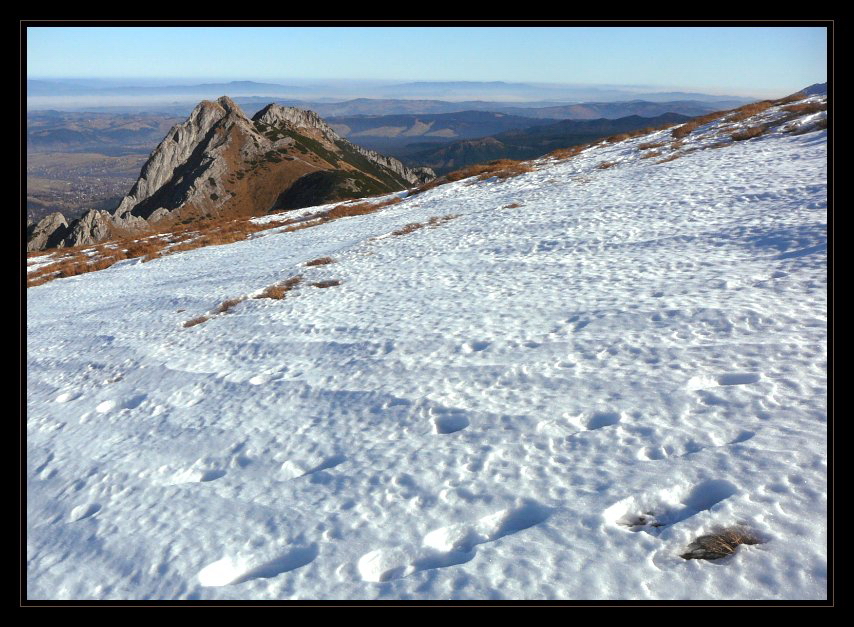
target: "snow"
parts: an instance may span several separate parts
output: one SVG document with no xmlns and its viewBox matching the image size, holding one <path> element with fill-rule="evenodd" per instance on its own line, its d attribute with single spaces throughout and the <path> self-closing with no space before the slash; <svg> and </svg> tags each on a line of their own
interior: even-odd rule
<svg viewBox="0 0 854 627">
<path fill-rule="evenodd" d="M 178 253 L 145 264 L 133 259 L 108 269 L 46 283 L 27 291 L 27 595 L 28 599 L 569 600 L 814 600 L 827 598 L 827 131 L 786 134 L 778 129 L 754 139 L 696 150 L 665 164 L 642 158 L 637 144 L 669 138 L 669 132 L 594 147 L 566 161 L 539 160 L 536 171 L 503 181 L 470 179 L 434 188 L 376 212 L 288 233 L 272 228 L 242 242 Z M 715 561 L 679 557 L 697 537 L 734 524 L 748 528 L 762 541 Z M 281 300 L 247 298 L 225 313 L 213 313 L 224 300 L 249 296 L 297 274 L 304 280 Z M 406 225 L 448 215 L 454 219 L 397 237 L 390 234 Z M 308 268 L 304 263 L 326 255 L 336 263 Z M 337 278 L 342 284 L 321 290 L 311 284 Z M 208 321 L 185 329 L 183 323 L 202 314 Z"/>
</svg>

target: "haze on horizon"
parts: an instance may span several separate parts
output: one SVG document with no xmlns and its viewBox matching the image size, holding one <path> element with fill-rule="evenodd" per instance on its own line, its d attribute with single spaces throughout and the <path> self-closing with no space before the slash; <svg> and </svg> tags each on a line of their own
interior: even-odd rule
<svg viewBox="0 0 854 627">
<path fill-rule="evenodd" d="M 308 93 L 339 93 L 344 97 L 367 97 L 375 87 L 412 82 L 506 82 L 557 88 L 565 86 L 614 87 L 641 92 L 682 91 L 728 96 L 780 97 L 827 78 L 827 29 L 823 27 L 419 27 L 53 27 L 31 26 L 26 28 L 27 74 L 28 79 L 91 79 L 114 85 L 176 85 L 250 80 L 301 87 Z"/>
</svg>

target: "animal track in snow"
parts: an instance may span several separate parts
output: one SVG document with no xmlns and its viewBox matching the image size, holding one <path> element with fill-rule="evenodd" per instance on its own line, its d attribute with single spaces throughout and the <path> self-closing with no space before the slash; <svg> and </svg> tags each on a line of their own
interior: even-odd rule
<svg viewBox="0 0 854 627">
<path fill-rule="evenodd" d="M 617 412 L 603 412 L 597 411 L 584 418 L 583 423 L 588 430 L 593 430 L 609 426 L 615 425 L 621 421 L 621 415 Z"/>
<path fill-rule="evenodd" d="M 550 510 L 534 502 L 527 502 L 519 507 L 500 510 L 477 520 L 473 523 L 458 523 L 433 530 L 424 536 L 422 546 L 409 549 L 397 547 L 374 550 L 362 556 L 357 565 L 358 571 L 363 580 L 371 582 L 383 582 L 408 576 L 415 572 L 461 564 L 469 561 L 475 557 L 474 547 L 532 527 L 546 520 L 550 514 Z"/>
<path fill-rule="evenodd" d="M 591 411 L 575 416 L 566 416 L 561 419 L 540 421 L 536 427 L 537 432 L 543 433 L 549 437 L 558 438 L 585 431 L 591 431 L 618 424 L 623 417 L 620 412 L 608 411 Z"/>
<path fill-rule="evenodd" d="M 199 582 L 204 587 L 216 587 L 241 583 L 260 578 L 271 578 L 307 565 L 315 559 L 319 553 L 316 543 L 307 546 L 297 547 L 292 547 L 270 560 L 261 560 L 250 557 L 226 557 L 216 561 L 203 568 L 197 575 Z"/>
<path fill-rule="evenodd" d="M 643 531 L 657 536 L 663 527 L 671 526 L 704 511 L 709 509 L 738 492 L 736 486 L 726 480 L 709 480 L 693 486 L 679 486 L 662 490 L 652 494 L 625 498 L 604 511 L 603 516 L 607 522 L 627 528 L 634 532 Z"/>
<path fill-rule="evenodd" d="M 679 443 L 668 443 L 660 445 L 646 447 L 637 453 L 637 459 L 644 461 L 656 461 L 672 457 L 683 457 L 694 454 L 709 448 L 715 448 L 744 442 L 755 436 L 755 433 L 751 431 L 742 431 L 731 440 L 726 442 L 721 442 L 723 438 L 713 438 L 712 442 L 703 444 L 699 443 L 692 439 L 688 439 Z"/>
<path fill-rule="evenodd" d="M 189 468 L 174 474 L 164 483 L 167 485 L 178 485 L 187 483 L 208 482 L 216 480 L 221 478 L 227 474 L 226 470 L 203 460 L 199 460 Z"/>
<path fill-rule="evenodd" d="M 341 464 L 346 461 L 346 457 L 340 454 L 336 454 L 328 457 L 303 460 L 287 460 L 283 462 L 280 468 L 280 474 L 287 479 L 293 479 L 332 468 Z"/>
<path fill-rule="evenodd" d="M 707 388 L 723 386 L 742 385 L 756 383 L 761 379 L 761 375 L 757 373 L 725 373 L 714 377 L 699 375 L 691 378 L 688 382 L 686 386 L 688 390 L 701 390 Z"/>
<path fill-rule="evenodd" d="M 480 352 L 486 350 L 492 344 L 488 341 L 472 341 L 465 344 L 461 347 L 461 351 L 464 353 Z"/>
<path fill-rule="evenodd" d="M 101 505 L 97 503 L 88 503 L 75 507 L 71 512 L 69 518 L 69 522 L 75 522 L 92 516 L 101 510 Z"/>
<path fill-rule="evenodd" d="M 82 393 L 78 391 L 70 391 L 63 393 L 56 397 L 55 402 L 59 403 L 63 403 L 75 400 L 81 397 Z"/>
<path fill-rule="evenodd" d="M 439 434 L 448 434 L 457 432 L 469 426 L 470 422 L 467 416 L 467 412 L 460 409 L 435 406 L 429 409 L 433 424 L 433 432 Z"/>
</svg>

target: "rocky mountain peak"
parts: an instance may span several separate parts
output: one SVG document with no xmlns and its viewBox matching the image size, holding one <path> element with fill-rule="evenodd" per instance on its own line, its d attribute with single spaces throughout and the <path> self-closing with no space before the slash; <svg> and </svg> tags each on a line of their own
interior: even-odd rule
<svg viewBox="0 0 854 627">
<path fill-rule="evenodd" d="M 223 96 L 214 101 L 206 100 L 199 103 L 184 122 L 173 126 L 145 163 L 135 184 L 113 212 L 90 212 L 70 225 L 55 218 L 30 228 L 35 237 L 32 244 L 40 249 L 57 240 L 53 233 L 72 233 L 63 240 L 65 246 L 73 239 L 74 245 L 94 243 L 110 236 L 112 231 L 132 232 L 146 229 L 153 223 L 185 222 L 204 217 L 232 217 L 263 214 L 275 208 L 293 208 L 405 189 L 407 185 L 419 184 L 436 176 L 432 171 L 407 169 L 401 162 L 354 145 L 339 136 L 322 118 L 312 111 L 272 104 L 265 107 L 250 120 L 231 98 Z M 295 186 L 298 191 L 288 195 Z"/>
<path fill-rule="evenodd" d="M 232 99 L 224 95 L 219 97 L 216 102 L 228 113 L 236 113 L 243 117 L 246 117 L 242 110 Z"/>
<path fill-rule="evenodd" d="M 342 138 L 317 114 L 310 110 L 306 110 L 293 107 L 287 107 L 272 103 L 256 113 L 252 119 L 253 123 L 274 127 L 286 125 L 296 129 L 305 128 L 318 130 L 334 140 Z"/>
</svg>

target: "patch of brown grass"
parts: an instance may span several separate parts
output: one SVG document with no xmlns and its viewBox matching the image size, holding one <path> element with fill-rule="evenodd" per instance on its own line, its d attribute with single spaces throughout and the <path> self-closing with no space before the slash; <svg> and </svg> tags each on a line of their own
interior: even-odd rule
<svg viewBox="0 0 854 627">
<path fill-rule="evenodd" d="M 637 137 L 649 134 L 649 133 L 654 132 L 654 128 L 648 127 L 647 128 L 623 132 L 607 137 L 604 141 L 607 143 L 616 143 Z"/>
<path fill-rule="evenodd" d="M 827 102 L 812 102 L 810 103 L 804 103 L 793 105 L 783 107 L 783 110 L 789 112 L 799 114 L 809 114 L 827 110 Z"/>
<path fill-rule="evenodd" d="M 315 219 L 299 222 L 294 224 L 283 229 L 283 232 L 293 232 L 320 225 L 324 223 L 324 220 L 317 218 L 319 219 Z"/>
<path fill-rule="evenodd" d="M 304 264 L 307 266 L 318 266 L 331 264 L 336 262 L 332 257 L 322 257 L 309 261 Z"/>
<path fill-rule="evenodd" d="M 202 315 L 187 321 L 183 325 L 184 328 L 189 328 L 201 324 L 205 322 L 209 319 L 207 316 Z"/>
<path fill-rule="evenodd" d="M 727 121 L 735 122 L 744 120 L 766 110 L 775 105 L 775 102 L 768 100 L 745 105 L 736 109 L 727 117 Z"/>
<path fill-rule="evenodd" d="M 408 196 L 411 197 L 447 183 L 450 182 L 446 177 L 442 176 L 430 180 L 411 190 Z"/>
<path fill-rule="evenodd" d="M 235 306 L 245 300 L 245 297 L 241 297 L 239 298 L 229 299 L 223 302 L 216 308 L 215 313 L 226 313 L 232 309 Z"/>
<path fill-rule="evenodd" d="M 167 239 L 163 237 L 148 237 L 143 239 L 135 240 L 128 242 L 126 246 L 125 254 L 127 258 L 146 257 L 153 258 L 159 254 L 169 243 Z"/>
<path fill-rule="evenodd" d="M 647 142 L 638 145 L 638 149 L 643 151 L 644 150 L 652 149 L 657 148 L 664 146 L 667 142 Z"/>
<path fill-rule="evenodd" d="M 552 151 L 545 156 L 548 157 L 560 160 L 568 159 L 579 154 L 589 147 L 590 147 L 590 144 L 583 144 L 564 148 L 560 148 Z"/>
<path fill-rule="evenodd" d="M 413 232 L 424 227 L 425 225 L 421 223 L 409 223 L 403 227 L 392 232 L 392 235 L 396 236 L 400 236 L 408 234 Z"/>
<path fill-rule="evenodd" d="M 255 297 L 256 299 L 267 298 L 281 300 L 288 291 L 290 291 L 303 280 L 301 276 L 294 276 L 282 282 L 277 283 L 267 287 L 261 294 Z"/>
<path fill-rule="evenodd" d="M 617 162 L 613 162 L 605 161 L 600 163 L 596 166 L 597 168 L 598 169 L 607 169 L 617 165 Z"/>
<path fill-rule="evenodd" d="M 482 164 L 471 165 L 460 169 L 445 175 L 446 180 L 450 182 L 456 181 L 477 176 L 479 180 L 485 180 L 489 178 L 496 177 L 500 180 L 520 175 L 524 173 L 533 171 L 533 167 L 526 163 L 519 161 L 507 159 L 498 159 Z"/>
<path fill-rule="evenodd" d="M 71 254 L 65 254 L 53 263 L 47 264 L 27 275 L 27 287 L 37 286 L 58 278 L 65 278 L 108 268 L 117 262 L 127 257 L 122 250 L 111 250 L 98 257 L 98 248 L 89 246 L 88 248 L 78 247 L 71 249 Z M 85 251 L 96 251 L 91 257 Z"/>
<path fill-rule="evenodd" d="M 685 154 L 684 152 L 679 152 L 681 153 L 675 153 L 663 159 L 655 162 L 659 164 L 664 163 L 675 160 L 679 158 Z"/>
<path fill-rule="evenodd" d="M 522 206 L 524 206 L 519 203 L 515 202 L 507 205 L 505 205 L 501 208 L 507 209 L 518 208 Z"/>
<path fill-rule="evenodd" d="M 728 111 L 719 111 L 696 117 L 675 128 L 671 132 L 671 136 L 676 139 L 680 139 L 685 137 L 697 128 L 716 120 L 722 117 L 728 113 Z"/>
<path fill-rule="evenodd" d="M 312 283 L 311 285 L 318 288 L 327 288 L 340 285 L 342 281 L 335 279 L 329 279 L 331 280 L 326 280 L 318 282 Z"/>
<path fill-rule="evenodd" d="M 653 158 L 661 155 L 662 153 L 659 151 L 654 151 L 650 152 L 647 152 L 643 154 L 640 158 L 645 159 L 649 158 Z"/>
<path fill-rule="evenodd" d="M 796 101 L 801 100 L 807 97 L 805 93 L 801 91 L 796 93 L 774 101 L 774 104 L 777 105 L 785 104 Z"/>
<path fill-rule="evenodd" d="M 447 214 L 443 216 L 434 216 L 430 218 L 427 223 L 427 226 L 433 228 L 451 220 L 458 218 L 460 214 Z"/>
<path fill-rule="evenodd" d="M 765 133 L 768 129 L 763 124 L 734 133 L 730 136 L 733 141 L 742 141 L 757 137 Z"/>
<path fill-rule="evenodd" d="M 686 552 L 679 556 L 687 560 L 695 559 L 714 560 L 726 557 L 734 553 L 739 545 L 753 545 L 761 543 L 760 539 L 752 532 L 742 527 L 732 527 L 718 530 L 711 534 L 699 537 L 688 546 Z"/>
</svg>

